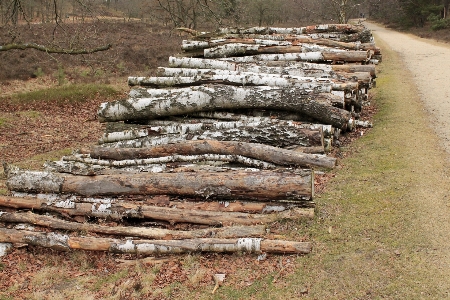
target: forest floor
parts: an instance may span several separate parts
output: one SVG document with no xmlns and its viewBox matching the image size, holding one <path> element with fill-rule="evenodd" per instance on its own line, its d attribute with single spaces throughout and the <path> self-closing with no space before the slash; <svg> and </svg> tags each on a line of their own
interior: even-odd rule
<svg viewBox="0 0 450 300">
<path fill-rule="evenodd" d="M 379 67 L 377 86 L 373 91 L 372 103 L 377 107 L 373 129 L 345 136 L 339 154 L 339 168 L 318 180 L 317 215 L 313 221 L 284 221 L 272 225 L 273 233 L 297 240 L 308 240 L 314 243 L 314 252 L 305 256 L 269 256 L 263 261 L 252 255 L 195 254 L 144 259 L 103 253 L 77 252 L 58 253 L 52 250 L 30 247 L 17 248 L 0 260 L 0 299 L 244 299 L 289 299 L 293 298 L 316 299 L 441 299 L 450 296 L 449 267 L 449 182 L 447 142 L 445 132 L 450 132 L 439 120 L 439 115 L 450 112 L 446 107 L 448 100 L 447 87 L 434 78 L 434 74 L 447 78 L 448 67 L 444 58 L 432 64 L 430 59 L 437 55 L 450 56 L 450 48 L 432 41 L 413 37 L 368 24 L 373 28 L 378 46 L 382 47 L 383 61 Z M 12 97 L 20 90 L 13 81 L 3 86 L 0 104 L 0 160 L 34 169 L 40 168 L 46 159 L 58 159 L 73 148 L 95 144 L 103 129 L 94 116 L 99 103 L 118 97 L 127 91 L 119 79 L 114 95 L 97 94 L 77 104 L 63 102 L 56 105 L 46 102 L 16 103 Z M 46 76 L 28 80 L 31 91 L 40 86 L 53 87 L 57 84 L 54 78 Z M 227 273 L 225 283 L 212 295 L 214 284 L 212 277 L 215 273 Z M 3 177 L 0 181 L 0 194 L 7 193 Z M 416 53 L 419 49 L 425 49 L 425 53 Z"/>
</svg>

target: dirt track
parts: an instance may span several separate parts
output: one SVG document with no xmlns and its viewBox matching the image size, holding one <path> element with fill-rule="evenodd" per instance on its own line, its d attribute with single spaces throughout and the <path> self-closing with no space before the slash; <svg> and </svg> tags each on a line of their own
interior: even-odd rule
<svg viewBox="0 0 450 300">
<path fill-rule="evenodd" d="M 393 31 L 366 21 L 365 25 L 372 30 L 375 36 L 388 44 L 394 51 L 399 53 L 411 73 L 420 93 L 424 106 L 430 112 L 430 125 L 434 127 L 438 135 L 442 138 L 443 144 L 450 157 L 450 87 L 449 83 L 450 73 L 450 46 L 446 44 L 423 39 L 414 36 Z"/>
</svg>

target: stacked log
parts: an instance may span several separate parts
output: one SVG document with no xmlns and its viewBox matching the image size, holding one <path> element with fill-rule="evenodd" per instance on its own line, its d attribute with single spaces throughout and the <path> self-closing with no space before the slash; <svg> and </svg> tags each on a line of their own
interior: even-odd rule
<svg viewBox="0 0 450 300">
<path fill-rule="evenodd" d="M 62 250 L 78 249 L 149 255 L 165 253 L 182 253 L 199 251 L 236 252 L 308 253 L 311 249 L 311 243 L 267 239 L 267 225 L 281 218 L 311 218 L 314 214 L 314 170 L 333 168 L 338 161 L 328 155 L 340 134 L 369 124 L 358 120 L 369 90 L 375 83 L 376 74 L 374 65 L 381 56 L 369 32 L 364 27 L 345 24 L 329 24 L 295 28 L 255 28 L 241 29 L 225 28 L 213 33 L 200 33 L 184 29 L 194 35 L 190 40 L 183 41 L 181 54 L 169 58 L 170 68 L 160 68 L 157 77 L 128 77 L 129 98 L 101 104 L 97 112 L 99 121 L 105 124 L 105 133 L 100 137 L 98 146 L 80 150 L 57 161 L 47 162 L 44 171 L 28 171 L 5 165 L 11 196 L 0 197 L 0 206 L 6 210 L 0 216 L 0 243 L 24 243 Z M 25 231 L 14 228 L 15 223 L 34 224 Z M 115 224 L 111 227 L 102 225 L 100 221 L 106 219 Z M 81 237 L 79 232 L 90 233 Z"/>
</svg>

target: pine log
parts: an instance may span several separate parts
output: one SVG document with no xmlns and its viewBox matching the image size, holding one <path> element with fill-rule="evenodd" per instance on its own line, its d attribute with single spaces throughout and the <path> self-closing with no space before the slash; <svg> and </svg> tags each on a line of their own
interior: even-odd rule
<svg viewBox="0 0 450 300">
<path fill-rule="evenodd" d="M 311 154 L 297 153 L 293 151 L 260 144 L 248 143 L 229 141 L 225 142 L 210 140 L 206 141 L 188 141 L 184 143 L 162 145 L 153 147 L 136 149 L 130 148 L 105 148 L 97 147 L 92 149 L 90 155 L 96 158 L 120 160 L 131 159 L 140 159 L 165 156 L 175 153 L 188 155 L 194 153 L 200 154 L 205 153 L 209 153 L 227 155 L 240 155 L 273 163 L 279 165 L 284 165 L 317 166 L 331 168 L 336 165 L 336 159 L 329 157 Z"/>
<path fill-rule="evenodd" d="M 23 213 L 15 212 L 17 213 L 0 213 L 0 222 L 11 223 L 26 223 L 56 229 L 75 231 L 92 232 L 110 235 L 117 235 L 131 237 L 136 237 L 152 239 L 159 239 L 163 240 L 172 239 L 178 240 L 181 239 L 204 238 L 208 237 L 223 238 L 256 237 L 266 234 L 266 229 L 264 225 L 246 226 L 235 226 L 216 228 L 201 229 L 186 231 L 172 230 L 156 228 L 137 227 L 129 226 L 106 226 L 89 223 L 79 223 L 66 221 L 53 217 L 35 214 L 31 212 Z"/>
<path fill-rule="evenodd" d="M 9 172 L 6 184 L 10 190 L 22 192 L 57 193 L 63 193 L 87 196 L 142 195 L 174 195 L 207 199 L 235 199 L 258 200 L 280 200 L 284 199 L 295 200 L 301 200 L 305 198 L 311 198 L 313 194 L 313 173 L 305 171 L 301 174 L 283 173 L 263 170 L 259 172 L 237 171 L 231 170 L 227 172 L 215 173 L 153 173 L 149 174 L 143 173 L 138 174 L 86 176 L 60 175 L 47 172 L 14 170 Z"/>
<path fill-rule="evenodd" d="M 161 207 L 149 205 L 139 204 L 123 201 L 119 202 L 115 201 L 100 203 L 80 203 L 69 200 L 61 201 L 53 201 L 45 199 L 33 198 L 10 197 L 0 196 L 0 206 L 24 209 L 29 209 L 54 212 L 65 215 L 74 216 L 86 216 L 110 219 L 119 221 L 125 218 L 131 218 L 148 219 L 165 221 L 171 224 L 182 223 L 189 223 L 213 226 L 220 226 L 236 224 L 243 225 L 248 225 L 267 224 L 282 219 L 311 218 L 311 212 L 301 208 L 295 208 L 275 214 L 256 214 L 239 212 L 217 211 L 205 211 L 194 209 L 186 209 L 170 207 Z"/>
<path fill-rule="evenodd" d="M 352 117 L 350 112 L 322 103 L 331 103 L 337 96 L 326 94 L 305 93 L 303 89 L 293 88 L 261 87 L 244 87 L 222 86 L 217 85 L 209 87 L 202 86 L 165 91 L 166 95 L 162 97 L 131 99 L 103 103 L 98 110 L 99 121 L 105 122 L 128 120 L 152 119 L 174 115 L 184 115 L 197 112 L 225 109 L 243 109 L 256 108 L 286 110 L 304 114 L 326 124 L 342 129 L 346 129 Z"/>
<path fill-rule="evenodd" d="M 51 232 L 47 233 L 0 228 L 0 242 L 27 244 L 54 249 L 60 251 L 67 251 L 71 249 L 87 250 L 92 251 L 106 251 L 114 253 L 128 253 L 145 255 L 187 253 L 198 252 L 236 252 L 259 253 L 263 252 L 270 253 L 297 254 L 306 254 L 310 252 L 312 247 L 311 243 L 307 242 L 298 242 L 278 240 L 265 240 L 257 238 L 221 239 L 211 238 L 175 240 L 123 240 L 107 238 L 89 237 L 73 237 L 66 235 Z"/>
<path fill-rule="evenodd" d="M 128 85 L 131 86 L 168 87 L 176 87 L 191 86 L 214 83 L 238 86 L 267 86 L 290 87 L 295 87 L 316 92 L 331 92 L 332 88 L 332 83 L 329 79 L 325 78 L 301 77 L 270 74 L 265 74 L 248 73 L 244 74 L 228 75 L 216 74 L 218 75 L 207 74 L 185 77 L 175 76 L 177 77 L 128 77 Z"/>
</svg>

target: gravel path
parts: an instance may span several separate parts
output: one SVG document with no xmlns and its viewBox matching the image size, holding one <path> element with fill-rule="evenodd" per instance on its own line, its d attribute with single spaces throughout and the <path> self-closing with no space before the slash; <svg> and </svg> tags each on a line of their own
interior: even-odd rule
<svg viewBox="0 0 450 300">
<path fill-rule="evenodd" d="M 403 59 L 406 66 L 413 75 L 413 79 L 418 89 L 425 108 L 430 112 L 430 122 L 438 135 L 442 138 L 443 144 L 450 157 L 450 47 L 446 44 L 431 41 L 431 40 L 422 39 L 412 35 L 396 32 L 372 23 L 366 22 L 365 25 L 372 30 L 375 36 L 385 42 L 396 52 L 398 52 Z"/>
</svg>

